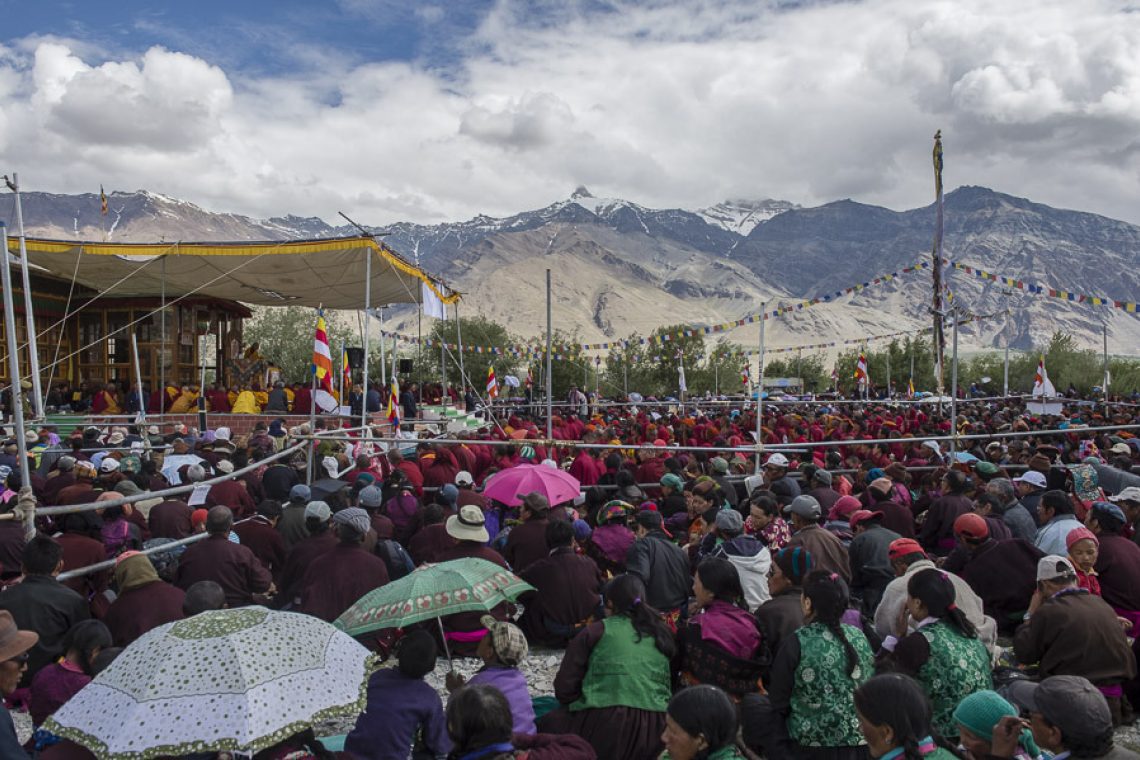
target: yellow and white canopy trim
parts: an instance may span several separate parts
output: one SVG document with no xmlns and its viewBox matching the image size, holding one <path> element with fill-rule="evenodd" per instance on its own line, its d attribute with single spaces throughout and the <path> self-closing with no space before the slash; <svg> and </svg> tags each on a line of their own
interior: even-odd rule
<svg viewBox="0 0 1140 760">
<path fill-rule="evenodd" d="M 371 256 L 371 286 L 367 305 L 422 302 L 424 284 L 447 305 L 459 300 L 459 294 L 372 237 L 362 236 L 321 240 L 224 243 L 97 243 L 27 238 L 26 243 L 29 262 L 51 274 L 117 296 L 178 296 L 192 293 L 259 305 L 297 305 L 338 309 L 361 309 L 366 307 L 365 283 L 367 260 Z M 18 238 L 9 236 L 8 247 L 13 254 L 18 254 Z"/>
</svg>

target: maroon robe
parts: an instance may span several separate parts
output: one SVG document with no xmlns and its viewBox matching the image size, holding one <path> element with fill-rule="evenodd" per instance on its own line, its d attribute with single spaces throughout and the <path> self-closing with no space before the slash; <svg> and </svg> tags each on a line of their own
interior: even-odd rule
<svg viewBox="0 0 1140 760">
<path fill-rule="evenodd" d="M 246 522 L 234 526 L 233 530 L 238 535 L 242 545 L 247 546 L 275 578 L 279 578 L 283 570 L 286 559 L 286 551 L 283 537 L 267 520 L 259 515 Z"/>
<path fill-rule="evenodd" d="M 153 537 L 178 540 L 188 537 L 194 533 L 191 518 L 193 511 L 185 502 L 177 499 L 171 499 L 162 502 L 151 508 L 148 519 L 150 531 Z"/>
<path fill-rule="evenodd" d="M 180 559 L 177 575 L 177 587 L 185 590 L 198 581 L 209 580 L 218 583 L 225 593 L 226 602 L 229 607 L 237 607 L 252 604 L 254 595 L 267 593 L 271 585 L 271 576 L 249 548 L 231 542 L 227 535 L 217 534 L 189 546 Z"/>
<path fill-rule="evenodd" d="M 295 604 L 301 591 L 301 583 L 311 564 L 314 560 L 336 546 L 338 542 L 336 535 L 329 531 L 320 534 L 308 536 L 295 544 L 287 556 L 280 580 L 277 600 L 278 606 L 283 608 L 288 604 Z"/>
<path fill-rule="evenodd" d="M 541 517 L 531 517 L 521 524 L 513 528 L 508 535 L 503 554 L 515 573 L 519 573 L 527 568 L 531 564 L 547 557 L 549 552 L 545 537 L 545 531 L 549 521 L 545 514 Z"/>
<path fill-rule="evenodd" d="M 92 565 L 105 561 L 107 557 L 106 549 L 101 541 L 76 533 L 64 533 L 55 539 L 63 549 L 63 572 Z M 110 582 L 111 570 L 105 570 L 97 573 L 72 578 L 60 582 L 85 598 L 89 600 L 96 594 L 106 590 Z"/>
<path fill-rule="evenodd" d="M 448 534 L 444 522 L 423 527 L 412 536 L 407 545 L 408 552 L 416 566 L 426 563 L 434 563 L 440 561 L 439 557 L 446 551 L 455 545 L 455 539 Z"/>
<path fill-rule="evenodd" d="M 120 647 L 126 647 L 151 629 L 169 622 L 183 619 L 184 591 L 163 581 L 157 581 L 122 592 L 112 603 L 103 620 L 111 632 L 114 644 Z"/>
<path fill-rule="evenodd" d="M 339 543 L 312 562 L 301 583 L 301 603 L 299 611 L 312 615 L 328 622 L 334 621 L 354 603 L 369 592 L 388 583 L 389 578 L 386 565 L 380 558 L 365 551 L 361 546 Z"/>
<path fill-rule="evenodd" d="M 211 486 L 206 498 L 206 508 L 220 505 L 229 507 L 233 513 L 234 520 L 240 520 L 255 512 L 256 506 L 245 487 L 238 481 L 229 480 Z"/>
</svg>

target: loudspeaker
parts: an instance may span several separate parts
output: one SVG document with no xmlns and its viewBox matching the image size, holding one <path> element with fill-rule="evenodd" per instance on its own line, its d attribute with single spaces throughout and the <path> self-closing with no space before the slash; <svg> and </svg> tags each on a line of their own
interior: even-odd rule
<svg viewBox="0 0 1140 760">
<path fill-rule="evenodd" d="M 399 372 L 403 374 L 408 374 L 412 373 L 413 369 L 413 359 L 399 359 Z"/>
<path fill-rule="evenodd" d="M 364 352 L 363 348 L 347 347 L 346 352 L 348 356 L 348 361 L 351 368 L 358 368 L 363 366 L 364 362 Z"/>
</svg>

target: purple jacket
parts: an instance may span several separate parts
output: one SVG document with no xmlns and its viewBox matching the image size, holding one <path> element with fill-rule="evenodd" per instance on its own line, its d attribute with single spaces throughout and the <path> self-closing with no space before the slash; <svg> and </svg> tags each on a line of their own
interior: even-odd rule
<svg viewBox="0 0 1140 760">
<path fill-rule="evenodd" d="M 490 665 L 481 669 L 470 678 L 467 684 L 485 684 L 493 686 L 503 693 L 509 703 L 513 719 L 513 734 L 536 734 L 535 714 L 525 675 L 517 669 L 500 665 Z"/>
<path fill-rule="evenodd" d="M 345 742 L 345 752 L 357 760 L 405 760 L 410 756 L 416 734 L 421 730 L 428 749 L 436 755 L 446 754 L 451 748 L 440 696 L 424 680 L 407 677 L 394 668 L 385 668 L 374 673 L 369 680 L 366 707 Z"/>
</svg>

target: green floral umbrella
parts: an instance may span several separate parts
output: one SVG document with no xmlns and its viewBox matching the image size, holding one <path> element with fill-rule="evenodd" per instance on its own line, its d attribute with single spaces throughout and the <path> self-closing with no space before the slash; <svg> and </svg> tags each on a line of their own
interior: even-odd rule
<svg viewBox="0 0 1140 760">
<path fill-rule="evenodd" d="M 535 589 L 513 574 L 492 562 L 476 558 L 465 558 L 432 565 L 425 565 L 406 576 L 370 592 L 356 602 L 332 624 L 354 637 L 381 629 L 400 627 L 456 613 L 474 611 L 488 611 L 503 602 L 512 601 L 523 593 Z"/>
<path fill-rule="evenodd" d="M 271 746 L 325 719 L 356 715 L 365 707 L 367 679 L 376 662 L 366 649 L 350 637 L 315 617 L 254 607 L 209 612 L 158 627 L 138 639 L 45 723 L 46 730 L 79 743 L 104 760 L 146 760 L 157 757 L 221 751 L 255 752 Z"/>
</svg>

